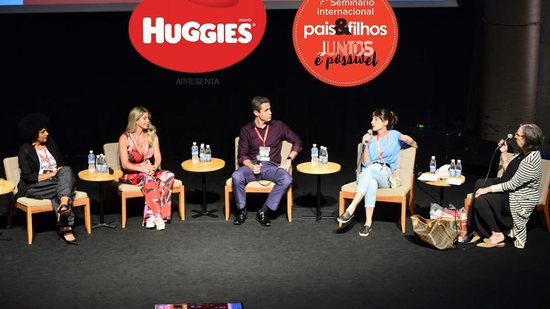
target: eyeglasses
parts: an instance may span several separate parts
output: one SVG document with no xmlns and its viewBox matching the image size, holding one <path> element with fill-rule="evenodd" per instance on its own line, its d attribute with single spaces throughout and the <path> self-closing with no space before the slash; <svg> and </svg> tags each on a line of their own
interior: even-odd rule
<svg viewBox="0 0 550 309">
<path fill-rule="evenodd" d="M 517 138 L 522 138 L 526 135 L 520 135 L 519 133 L 515 132 L 514 136 Z"/>
</svg>

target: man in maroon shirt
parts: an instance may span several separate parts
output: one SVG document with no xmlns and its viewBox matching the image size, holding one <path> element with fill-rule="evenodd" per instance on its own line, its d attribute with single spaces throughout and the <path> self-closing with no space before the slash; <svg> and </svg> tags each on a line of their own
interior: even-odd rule
<svg viewBox="0 0 550 309">
<path fill-rule="evenodd" d="M 300 138 L 282 122 L 277 120 L 272 120 L 271 104 L 268 98 L 257 96 L 252 99 L 251 105 L 255 118 L 241 128 L 238 149 L 238 160 L 240 167 L 232 175 L 233 190 L 237 207 L 239 212 L 234 221 L 235 226 L 245 222 L 247 216 L 245 188 L 248 182 L 259 180 L 268 180 L 276 183 L 266 201 L 256 215 L 256 220 L 264 226 L 271 226 L 269 214 L 277 210 L 280 200 L 292 183 L 292 177 L 289 172 L 293 160 L 302 149 L 302 143 Z M 281 158 L 281 147 L 284 140 L 292 143 L 292 150 L 287 158 Z"/>
</svg>

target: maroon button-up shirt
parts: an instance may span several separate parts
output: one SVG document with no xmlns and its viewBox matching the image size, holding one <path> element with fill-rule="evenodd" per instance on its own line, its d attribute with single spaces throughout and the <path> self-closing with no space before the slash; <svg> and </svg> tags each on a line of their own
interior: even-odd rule
<svg viewBox="0 0 550 309">
<path fill-rule="evenodd" d="M 254 121 L 249 122 L 241 128 L 238 149 L 238 161 L 241 166 L 244 161 L 248 159 L 255 162 L 259 153 L 259 147 L 262 146 L 270 147 L 270 161 L 280 163 L 282 158 L 281 155 L 282 141 L 286 140 L 288 142 L 292 143 L 292 150 L 298 153 L 302 150 L 302 142 L 300 138 L 281 121 L 277 120 L 271 120 L 263 129 L 257 127 Z M 269 125 L 269 130 L 266 139 L 265 146 L 263 140 Z M 258 135 L 255 129 L 256 127 L 262 139 Z"/>
</svg>

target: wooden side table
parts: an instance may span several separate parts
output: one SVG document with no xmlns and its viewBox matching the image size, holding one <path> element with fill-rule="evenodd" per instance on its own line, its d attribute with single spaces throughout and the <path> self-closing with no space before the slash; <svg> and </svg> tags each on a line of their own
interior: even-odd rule
<svg viewBox="0 0 550 309">
<path fill-rule="evenodd" d="M 123 172 L 120 170 L 114 170 L 113 174 L 107 173 L 90 172 L 86 169 L 79 172 L 78 175 L 79 178 L 85 181 L 93 182 L 97 182 L 99 185 L 99 191 L 100 213 L 100 222 L 92 226 L 92 230 L 99 227 L 103 227 L 116 228 L 116 226 L 112 224 L 106 223 L 104 221 L 104 213 L 103 188 L 102 183 L 109 182 L 118 179 L 122 176 Z"/>
<path fill-rule="evenodd" d="M 321 220 L 322 216 L 320 208 L 321 200 L 321 175 L 325 175 L 335 173 L 340 171 L 341 167 L 339 163 L 330 162 L 323 164 L 319 163 L 314 165 L 310 162 L 305 162 L 297 165 L 296 168 L 299 172 L 306 174 L 317 175 L 317 190 L 316 195 L 317 197 L 316 214 L 314 217 L 301 217 L 307 219 L 313 219 L 313 218 L 317 221 Z"/>
<path fill-rule="evenodd" d="M 187 160 L 181 163 L 182 169 L 189 172 L 201 173 L 202 183 L 203 204 L 202 205 L 201 210 L 191 210 L 197 214 L 190 216 L 194 218 L 202 216 L 219 217 L 214 212 L 218 211 L 218 209 L 207 210 L 206 193 L 206 173 L 216 171 L 222 169 L 225 165 L 225 161 L 221 159 L 217 158 L 212 158 L 212 160 L 208 162 L 194 162 L 190 159 Z"/>
<path fill-rule="evenodd" d="M 4 179 L 0 179 L 0 195 L 8 194 L 13 192 L 15 188 L 15 184 L 12 182 Z"/>
<path fill-rule="evenodd" d="M 15 184 L 12 182 L 4 179 L 0 179 L 0 195 L 2 195 L 9 194 L 13 192 L 15 188 Z M 11 214 L 14 210 L 15 205 L 11 203 L 15 202 L 11 198 L 9 203 L 8 218 L 12 215 Z M 0 238 L 0 240 L 10 240 L 8 239 Z M 0 231 L 0 235 L 2 235 L 2 231 Z M 10 221 L 10 219 L 7 220 Z"/>
<path fill-rule="evenodd" d="M 465 176 L 462 175 L 458 177 L 450 176 L 449 176 L 445 178 L 441 178 L 441 176 L 438 180 L 434 181 L 422 181 L 425 183 L 432 186 L 439 187 L 440 189 L 440 196 L 439 200 L 440 206 L 445 207 L 444 204 L 445 204 L 444 197 L 444 190 L 445 188 L 453 186 L 453 185 L 448 183 L 447 180 L 449 178 L 456 180 L 457 183 L 460 183 L 457 185 L 462 185 L 465 181 Z M 426 174 L 431 174 L 429 173 L 423 173 L 423 175 Z"/>
</svg>

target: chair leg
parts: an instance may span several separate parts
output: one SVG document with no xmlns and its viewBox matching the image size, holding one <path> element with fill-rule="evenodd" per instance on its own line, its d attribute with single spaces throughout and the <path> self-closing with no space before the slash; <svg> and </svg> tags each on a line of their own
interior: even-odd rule
<svg viewBox="0 0 550 309">
<path fill-rule="evenodd" d="M 287 214 L 289 224 L 291 221 L 292 223 L 292 216 L 293 198 L 293 192 L 292 185 L 291 185 L 288 190 L 287 193 Z"/>
<path fill-rule="evenodd" d="M 226 185 L 224 188 L 225 209 L 225 220 L 227 221 L 229 220 L 230 210 L 230 205 L 229 194 L 230 188 Z"/>
<path fill-rule="evenodd" d="M 91 234 L 91 218 L 90 203 L 90 199 L 88 199 L 86 205 L 84 206 L 84 210 L 85 228 L 87 233 L 90 234 Z"/>
<path fill-rule="evenodd" d="M 180 218 L 183 222 L 185 219 L 185 199 L 184 188 L 183 186 L 181 192 L 179 192 L 179 198 L 178 202 L 179 206 L 179 212 Z"/>
<path fill-rule="evenodd" d="M 121 227 L 124 228 L 125 228 L 126 224 L 126 200 L 127 200 L 125 195 L 123 193 L 121 196 Z"/>
<path fill-rule="evenodd" d="M 413 215 L 414 213 L 414 180 L 412 183 L 411 190 L 409 192 L 409 207 L 410 215 Z"/>
<path fill-rule="evenodd" d="M 547 231 L 550 232 L 550 214 L 549 203 L 545 203 L 547 204 L 543 204 L 543 213 L 545 218 Z M 548 194 L 550 197 L 550 190 Z M 549 199 L 550 198 L 547 198 L 547 202 Z"/>
<path fill-rule="evenodd" d="M 407 200 L 404 196 L 401 205 L 401 223 L 402 233 L 405 234 L 406 230 L 406 206 Z"/>
<path fill-rule="evenodd" d="M 344 213 L 345 203 L 345 199 L 341 191 L 339 194 L 339 203 L 338 212 L 338 216 L 340 216 Z M 342 223 L 338 223 L 340 228 L 341 226 L 342 228 Z"/>
<path fill-rule="evenodd" d="M 27 223 L 27 234 L 28 244 L 31 245 L 33 240 L 33 236 L 32 217 L 32 210 L 28 209 L 27 209 L 26 213 Z"/>
<path fill-rule="evenodd" d="M 471 206 L 471 199 L 469 198 L 465 198 L 464 201 L 464 207 L 467 213 L 469 213 L 469 210 Z"/>
</svg>

